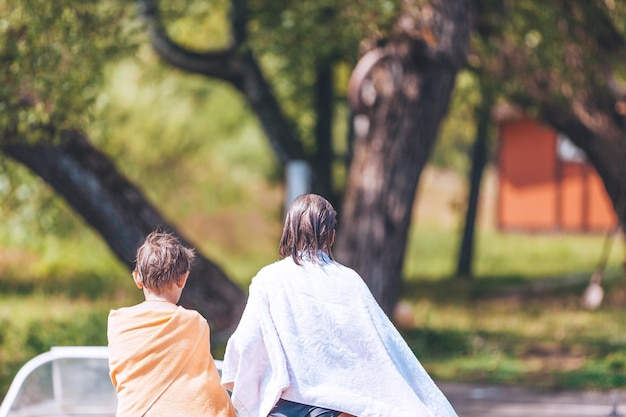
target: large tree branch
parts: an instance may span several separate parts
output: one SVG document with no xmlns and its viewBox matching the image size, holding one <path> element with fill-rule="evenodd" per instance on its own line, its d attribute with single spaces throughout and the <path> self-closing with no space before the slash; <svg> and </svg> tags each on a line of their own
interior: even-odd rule
<svg viewBox="0 0 626 417">
<path fill-rule="evenodd" d="M 92 146 L 81 132 L 70 131 L 62 133 L 62 142 L 58 144 L 46 143 L 29 144 L 22 141 L 5 141 L 2 146 L 2 152 L 25 165 L 53 187 L 88 224 L 97 230 L 117 257 L 131 269 L 134 264 L 135 251 L 140 241 L 151 231 L 160 226 L 179 235 L 174 228 L 143 195 L 140 190 L 124 177 L 104 154 Z M 217 337 L 225 337 L 238 321 L 245 302 L 245 295 L 225 274 L 218 266 L 200 255 L 181 298 L 182 305 L 196 309 L 210 322 Z"/>
<path fill-rule="evenodd" d="M 146 0 L 138 2 L 139 13 L 148 29 L 152 46 L 160 57 L 174 67 L 190 72 L 199 74 L 226 81 L 240 89 L 243 70 L 241 66 L 241 62 L 238 58 L 234 46 L 222 50 L 200 53 L 181 46 L 170 38 L 160 19 L 158 6 L 156 1 Z"/>
<path fill-rule="evenodd" d="M 563 105 L 562 103 L 544 102 L 539 107 L 539 115 L 542 120 L 565 134 L 579 147 L 584 150 L 588 158 L 602 179 L 623 228 L 626 223 L 626 166 L 623 162 L 626 158 L 626 134 L 621 126 L 609 117 L 613 110 L 593 102 L 591 96 L 585 106 L 581 104 Z"/>
<path fill-rule="evenodd" d="M 231 84 L 236 88 L 242 90 L 242 85 L 243 71 L 241 67 L 241 61 L 237 56 L 234 50 L 228 49 L 221 51 L 203 53 L 199 53 L 183 48 L 174 42 L 160 30 L 153 30 L 151 36 L 151 44 L 154 50 L 161 58 L 174 67 L 193 73 L 199 74 L 225 81 Z"/>
<path fill-rule="evenodd" d="M 291 159 L 307 159 L 307 155 L 291 124 L 280 107 L 253 53 L 242 45 L 247 36 L 245 28 L 247 23 L 247 13 L 244 0 L 232 0 L 231 21 L 233 37 L 233 44 L 221 51 L 200 53 L 184 48 L 169 37 L 159 17 L 157 1 L 153 0 L 138 0 L 140 13 L 149 28 L 153 48 L 162 59 L 179 69 L 228 82 L 241 92 L 254 112 L 258 117 L 279 161 L 284 164 Z"/>
</svg>

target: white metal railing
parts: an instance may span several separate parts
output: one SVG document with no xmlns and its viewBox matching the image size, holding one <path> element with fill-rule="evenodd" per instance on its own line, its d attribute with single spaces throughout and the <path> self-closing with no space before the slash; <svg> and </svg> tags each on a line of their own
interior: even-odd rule
<svg viewBox="0 0 626 417">
<path fill-rule="evenodd" d="M 70 347 L 56 347 L 31 359 L 22 366 L 14 378 L 5 397 L 0 405 L 0 417 L 115 417 L 117 401 L 115 390 L 110 380 L 108 370 L 108 348 L 104 346 L 72 346 Z M 214 360 L 220 374 L 222 369 L 222 360 Z"/>
<path fill-rule="evenodd" d="M 0 406 L 0 417 L 56 417 L 83 416 L 114 417 L 116 409 L 116 394 L 108 375 L 108 348 L 104 346 L 75 346 L 71 347 L 54 347 L 49 351 L 35 357 L 22 366 L 13 380 Z"/>
</svg>

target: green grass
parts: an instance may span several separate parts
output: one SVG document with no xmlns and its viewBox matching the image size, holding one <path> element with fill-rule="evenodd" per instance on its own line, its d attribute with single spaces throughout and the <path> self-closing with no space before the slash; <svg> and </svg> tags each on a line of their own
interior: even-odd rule
<svg viewBox="0 0 626 417">
<path fill-rule="evenodd" d="M 12 379 L 21 365 L 39 353 L 49 350 L 51 346 L 92 345 L 106 345 L 106 318 L 110 307 L 108 302 L 96 302 L 69 298 L 65 296 L 54 296 L 41 294 L 12 296 L 10 295 L 0 296 L 0 391 L 3 397 Z"/>
<path fill-rule="evenodd" d="M 604 299 L 600 309 L 589 311 L 581 308 L 580 298 L 600 260 L 605 239 L 605 235 L 504 234 L 487 227 L 480 229 L 476 240 L 473 280 L 463 280 L 454 277 L 456 253 L 460 233 L 430 224 L 415 224 L 411 232 L 405 268 L 406 277 L 401 298 L 411 306 L 415 328 L 403 331 L 403 335 L 432 376 L 442 380 L 473 382 L 519 384 L 557 388 L 609 388 L 626 386 L 626 320 L 623 313 L 626 303 L 626 282 L 623 271 L 625 247 L 621 237 L 614 237 L 606 270 L 603 275 Z"/>
<path fill-rule="evenodd" d="M 406 282 L 402 298 L 412 306 L 415 328 L 403 331 L 405 338 L 432 375 L 443 380 L 491 383 L 511 383 L 554 388 L 609 388 L 626 386 L 626 319 L 622 313 L 626 304 L 626 285 L 620 268 L 613 266 L 606 271 L 604 278 L 605 300 L 599 310 L 589 311 L 580 307 L 580 298 L 586 286 L 586 280 L 567 277 L 498 279 L 478 278 L 471 282 L 445 278 L 423 282 L 416 280 Z"/>
<path fill-rule="evenodd" d="M 480 279 L 487 278 L 526 279 L 567 276 L 574 274 L 590 274 L 598 265 L 606 236 L 602 234 L 585 235 L 581 234 L 542 234 L 502 233 L 492 229 L 485 228 L 478 232 L 475 243 L 473 270 L 475 276 Z M 456 256 L 459 246 L 460 232 L 433 225 L 416 223 L 412 228 L 405 263 L 405 274 L 409 280 L 437 279 L 454 276 L 456 265 Z M 612 238 L 609 261 L 610 265 L 616 266 L 623 262 L 625 250 L 624 242 L 618 235 Z"/>
<path fill-rule="evenodd" d="M 557 306 L 545 296 L 541 300 L 525 301 L 527 308 L 521 308 L 508 300 L 496 301 L 476 301 L 461 307 L 424 306 L 417 303 L 416 310 L 421 309 L 425 317 L 416 329 L 403 331 L 405 338 L 433 376 L 443 380 L 490 383 L 512 383 L 555 388 L 611 388 L 624 386 L 625 357 L 623 353 L 626 346 L 624 335 L 626 324 L 621 314 L 622 306 L 610 303 L 600 311 L 593 312 L 582 311 L 573 305 L 569 307 Z"/>
</svg>

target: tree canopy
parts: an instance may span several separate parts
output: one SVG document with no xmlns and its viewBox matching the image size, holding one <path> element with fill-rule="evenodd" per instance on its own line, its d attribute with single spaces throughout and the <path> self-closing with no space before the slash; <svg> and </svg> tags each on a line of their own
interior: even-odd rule
<svg viewBox="0 0 626 417">
<path fill-rule="evenodd" d="M 63 129 L 83 129 L 90 119 L 88 110 L 97 98 L 105 69 L 109 63 L 134 51 L 137 42 L 133 10 L 125 1 L 102 2 L 91 0 L 77 2 L 69 0 L 50 2 L 35 0 L 2 0 L 0 4 L 0 60 L 3 70 L 3 81 L 0 87 L 0 125 L 4 131 L 0 140 L 50 140 L 51 130 L 56 138 Z"/>
</svg>

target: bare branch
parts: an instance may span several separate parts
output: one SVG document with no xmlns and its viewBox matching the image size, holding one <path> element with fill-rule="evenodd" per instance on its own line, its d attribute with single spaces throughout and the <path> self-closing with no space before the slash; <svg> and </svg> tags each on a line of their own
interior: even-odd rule
<svg viewBox="0 0 626 417">
<path fill-rule="evenodd" d="M 154 0 L 139 0 L 139 13 L 147 26 L 150 33 L 150 37 L 153 48 L 159 55 L 163 59 L 174 67 L 193 73 L 199 74 L 223 80 L 232 84 L 241 91 L 242 85 L 243 69 L 235 47 L 232 46 L 223 50 L 200 53 L 181 46 L 170 38 L 159 17 L 158 6 Z"/>
<path fill-rule="evenodd" d="M 151 34 L 151 43 L 153 48 L 159 55 L 163 59 L 174 67 L 193 73 L 199 74 L 229 82 L 238 89 L 242 90 L 242 82 L 243 72 L 241 62 L 235 51 L 231 49 L 207 53 L 197 53 L 184 48 L 172 41 L 163 31 L 153 30 Z"/>
<path fill-rule="evenodd" d="M 253 53 L 242 46 L 246 39 L 247 9 L 245 0 L 232 0 L 231 19 L 234 41 L 232 45 L 225 50 L 205 53 L 198 53 L 183 47 L 172 40 L 160 21 L 157 0 L 138 0 L 139 12 L 149 29 L 154 50 L 166 61 L 179 69 L 227 81 L 237 88 L 245 97 L 249 105 L 258 117 L 279 161 L 283 164 L 292 159 L 307 159 L 304 149 L 291 124 L 283 112 Z"/>
</svg>

